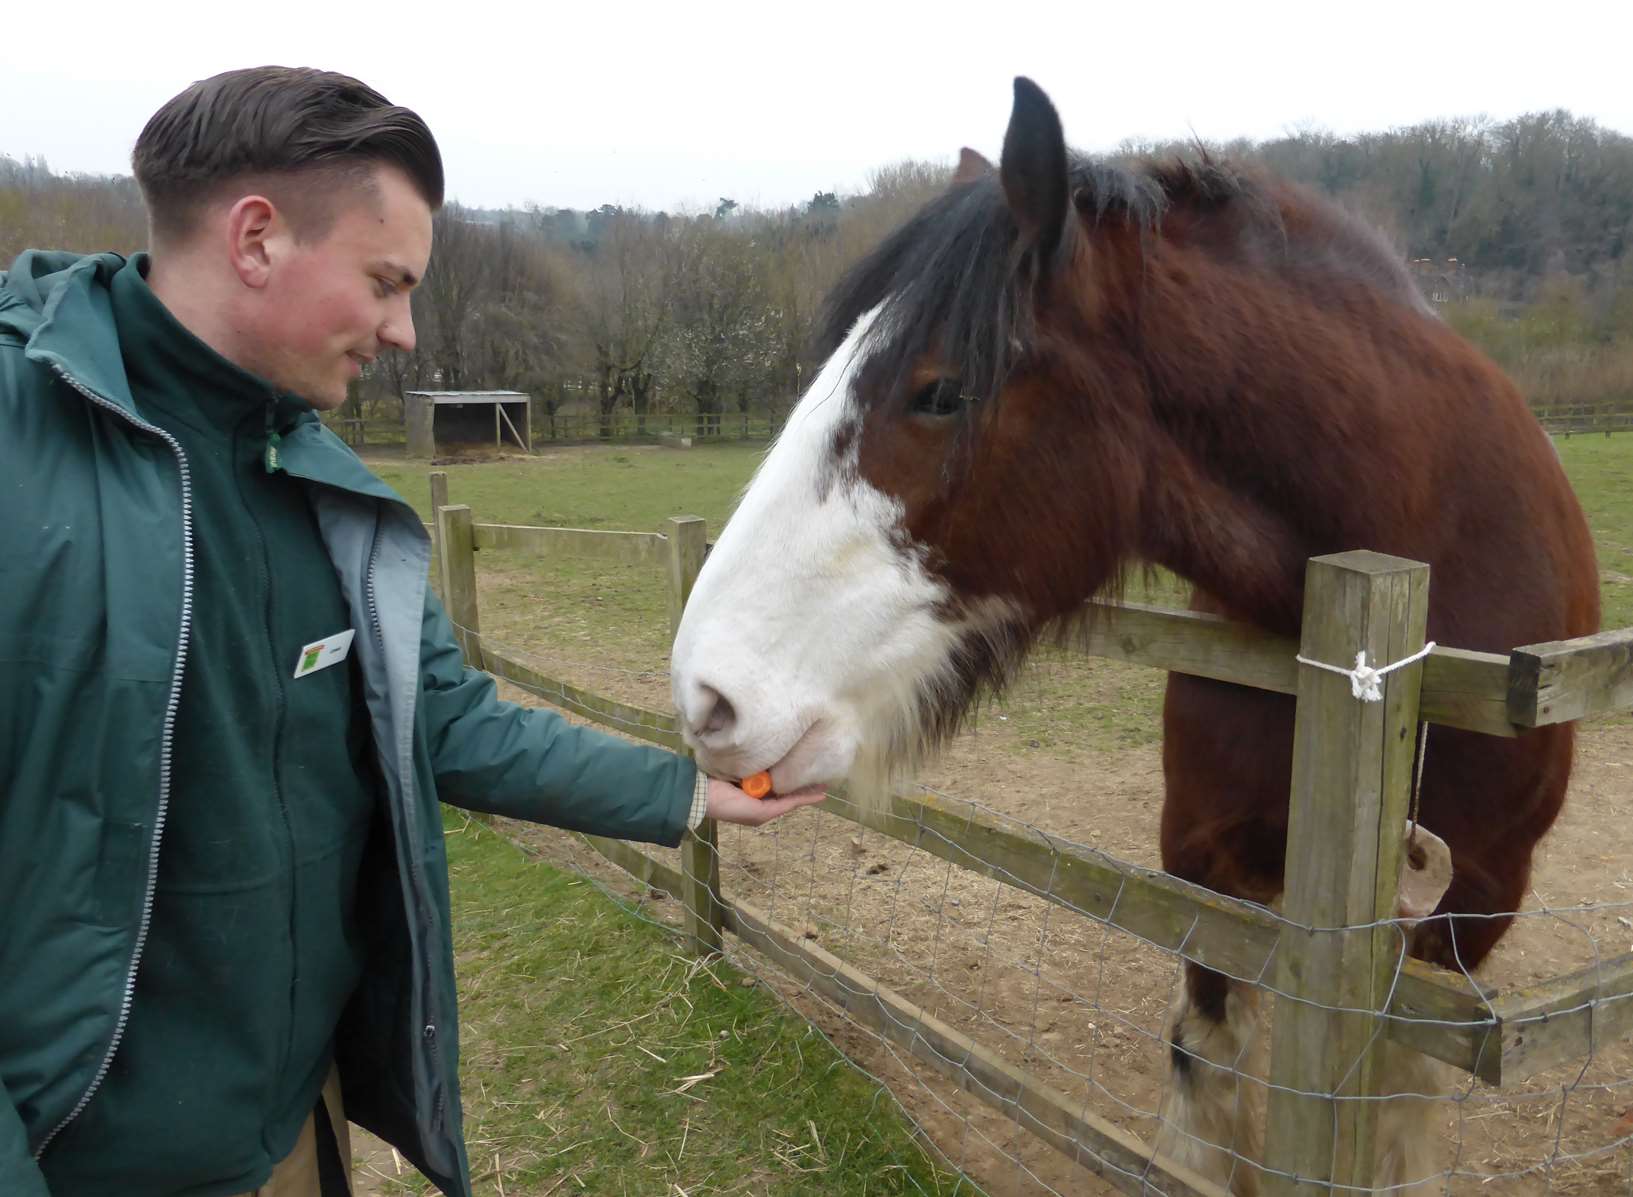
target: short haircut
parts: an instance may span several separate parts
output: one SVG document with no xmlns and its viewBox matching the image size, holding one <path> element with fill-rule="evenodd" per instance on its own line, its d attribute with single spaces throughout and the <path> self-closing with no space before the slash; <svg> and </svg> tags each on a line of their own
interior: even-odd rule
<svg viewBox="0 0 1633 1197">
<path fill-rule="evenodd" d="M 443 205 L 444 177 L 440 152 L 426 123 L 412 110 L 391 104 L 379 93 L 351 76 L 312 69 L 265 66 L 226 72 L 195 83 L 158 109 L 137 139 L 131 161 L 147 207 L 153 241 L 183 242 L 196 230 L 200 209 L 230 184 L 245 182 L 271 191 L 301 239 L 322 238 L 333 223 L 339 191 L 369 188 L 377 165 L 400 169 L 434 212 Z M 299 187 L 279 187 L 279 183 L 299 179 Z"/>
</svg>

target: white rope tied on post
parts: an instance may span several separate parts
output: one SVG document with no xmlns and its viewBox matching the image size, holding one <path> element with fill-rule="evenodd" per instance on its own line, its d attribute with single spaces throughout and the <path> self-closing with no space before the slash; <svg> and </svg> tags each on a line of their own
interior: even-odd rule
<svg viewBox="0 0 1633 1197">
<path fill-rule="evenodd" d="M 1301 654 L 1295 658 L 1298 662 L 1347 677 L 1351 680 L 1352 696 L 1363 701 L 1376 702 L 1382 699 L 1381 681 L 1384 676 L 1393 671 L 1425 658 L 1436 646 L 1434 641 L 1428 641 L 1417 653 L 1380 668 L 1367 665 L 1365 651 L 1358 652 L 1354 668 L 1347 669 L 1307 658 Z"/>
</svg>

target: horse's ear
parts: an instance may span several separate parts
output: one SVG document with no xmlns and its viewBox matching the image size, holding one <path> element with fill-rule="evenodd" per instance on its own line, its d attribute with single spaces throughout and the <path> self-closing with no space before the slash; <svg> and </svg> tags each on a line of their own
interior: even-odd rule
<svg viewBox="0 0 1633 1197">
<path fill-rule="evenodd" d="M 992 163 L 983 155 L 971 148 L 965 147 L 960 150 L 959 162 L 952 180 L 953 187 L 976 181 L 992 173 L 995 169 Z"/>
<path fill-rule="evenodd" d="M 1000 177 L 1009 208 L 1019 228 L 1023 248 L 1031 249 L 1040 265 L 1049 261 L 1064 235 L 1069 204 L 1066 146 L 1058 114 L 1047 96 L 1034 82 L 1022 76 L 1014 80 L 1014 104 L 1001 155 Z"/>
</svg>

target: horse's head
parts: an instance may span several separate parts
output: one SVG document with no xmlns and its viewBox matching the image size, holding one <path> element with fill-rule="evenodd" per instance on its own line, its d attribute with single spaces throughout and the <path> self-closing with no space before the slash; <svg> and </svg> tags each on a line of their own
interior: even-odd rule
<svg viewBox="0 0 1633 1197">
<path fill-rule="evenodd" d="M 1118 427 L 1129 404 L 1104 400 L 1139 387 L 1138 370 L 1117 329 L 1118 264 L 1132 260 L 1095 227 L 1095 199 L 1074 193 L 1066 149 L 1055 109 L 1035 85 L 1020 79 L 998 169 L 967 150 L 953 184 L 853 270 L 830 300 L 827 362 L 798 404 L 710 556 L 691 596 L 673 651 L 672 692 L 689 741 L 710 771 L 737 777 L 770 767 L 778 789 L 849 776 L 878 781 L 951 732 L 984 685 L 1000 684 L 1046 621 L 1075 610 L 1112 577 L 1125 557 L 1140 461 Z M 1106 172 L 1113 200 L 1154 217 L 1161 199 L 1132 174 Z M 1117 223 L 1137 243 L 1150 220 Z"/>
</svg>

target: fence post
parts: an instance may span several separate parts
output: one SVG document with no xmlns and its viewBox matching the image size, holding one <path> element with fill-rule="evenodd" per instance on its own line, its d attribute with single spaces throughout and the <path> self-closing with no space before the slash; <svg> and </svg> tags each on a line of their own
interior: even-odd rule
<svg viewBox="0 0 1633 1197">
<path fill-rule="evenodd" d="M 1379 1102 L 1364 1099 L 1378 1094 L 1384 1037 L 1373 1014 L 1386 1006 L 1403 945 L 1397 928 L 1370 925 L 1396 915 L 1397 891 L 1414 758 L 1422 662 L 1384 676 L 1381 703 L 1354 698 L 1348 678 L 1304 665 L 1299 672 L 1283 909 L 1289 924 L 1356 930 L 1284 931 L 1277 952 L 1276 989 L 1299 998 L 1277 997 L 1273 1028 L 1265 1158 L 1267 1188 L 1274 1194 L 1324 1193 L 1339 1185 L 1370 1191 L 1374 1183 Z M 1368 551 L 1311 559 L 1307 571 L 1300 655 L 1348 669 L 1364 649 L 1368 664 L 1379 668 L 1416 653 L 1424 644 L 1428 600 L 1429 566 Z"/>
<path fill-rule="evenodd" d="M 440 526 L 436 513 L 442 507 L 449 506 L 447 472 L 438 470 L 429 472 L 430 500 L 432 519 L 430 525 L 431 547 L 430 584 L 439 598 L 444 598 L 441 568 L 441 541 Z"/>
<path fill-rule="evenodd" d="M 476 582 L 474 532 L 471 510 L 467 504 L 438 507 L 435 513 L 442 553 L 441 566 L 442 598 L 467 664 L 477 669 L 483 669 Z"/>
<path fill-rule="evenodd" d="M 703 957 L 720 954 L 723 946 L 723 915 L 720 900 L 718 833 L 715 821 L 706 817 L 696 830 L 687 833 L 681 845 L 687 928 L 697 954 Z M 672 638 L 678 630 L 683 610 L 703 563 L 707 542 L 707 522 L 693 515 L 669 518 L 663 530 L 667 540 L 670 621 Z"/>
</svg>

